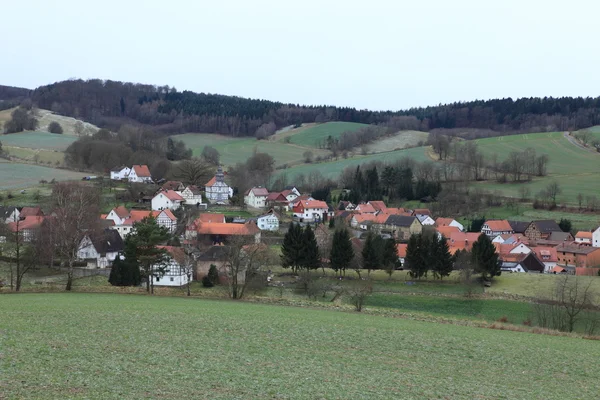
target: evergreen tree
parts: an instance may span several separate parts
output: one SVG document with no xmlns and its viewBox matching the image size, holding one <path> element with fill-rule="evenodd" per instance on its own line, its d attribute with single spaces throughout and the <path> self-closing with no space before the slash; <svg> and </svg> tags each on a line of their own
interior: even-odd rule
<svg viewBox="0 0 600 400">
<path fill-rule="evenodd" d="M 331 268 L 336 271 L 344 271 L 350 264 L 354 256 L 354 251 L 348 229 L 344 228 L 335 231 L 333 236 L 330 257 Z"/>
<path fill-rule="evenodd" d="M 127 236 L 125 258 L 130 261 L 140 266 L 143 276 L 147 281 L 147 291 L 153 294 L 154 284 L 154 277 L 158 277 L 163 276 L 166 268 L 167 251 L 163 248 L 157 247 L 169 240 L 170 234 L 168 229 L 158 224 L 155 218 L 151 217 L 146 217 L 140 222 L 134 224 L 134 233 L 131 233 Z"/>
<path fill-rule="evenodd" d="M 329 229 L 333 229 L 335 226 L 335 218 L 333 217 L 329 219 Z"/>
<path fill-rule="evenodd" d="M 572 228 L 572 224 L 571 220 L 565 218 L 561 218 L 560 222 L 558 224 L 562 231 L 565 232 L 570 232 Z"/>
<path fill-rule="evenodd" d="M 418 235 L 412 235 L 408 242 L 405 263 L 410 271 L 410 276 L 419 279 L 425 275 L 427 271 L 427 267 L 426 260 L 424 256 L 430 250 L 424 244 L 428 241 L 420 234 Z"/>
<path fill-rule="evenodd" d="M 141 277 L 139 265 L 136 258 L 135 242 L 128 237 L 125 241 L 125 252 L 124 250 L 123 260 L 120 255 L 114 260 L 109 278 L 109 283 L 114 286 L 138 286 L 141 282 Z"/>
<path fill-rule="evenodd" d="M 364 268 L 368 270 L 368 274 L 370 274 L 371 270 L 379 269 L 382 264 L 382 241 L 381 236 L 374 234 L 373 232 L 369 232 L 365 241 L 365 243 L 362 251 L 363 263 Z"/>
<path fill-rule="evenodd" d="M 120 259 L 120 256 L 116 256 L 118 257 L 113 261 L 108 281 L 113 286 L 124 286 L 122 283 L 123 279 L 122 278 L 125 261 Z"/>
<path fill-rule="evenodd" d="M 476 272 L 481 273 L 484 280 L 493 278 L 495 276 L 499 276 L 501 272 L 499 260 L 499 256 L 492 242 L 485 234 L 481 234 L 478 239 L 473 245 L 472 252 L 472 259 Z"/>
<path fill-rule="evenodd" d="M 476 218 L 472 219 L 468 230 L 470 232 L 481 232 L 481 230 L 485 222 L 485 217 L 480 217 L 482 218 Z"/>
<path fill-rule="evenodd" d="M 300 256 L 300 263 L 299 261 L 300 268 L 306 269 L 307 271 L 318 268 L 320 264 L 319 254 L 319 250 L 315 235 L 310 225 L 307 225 L 302 234 Z"/>
<path fill-rule="evenodd" d="M 393 272 L 399 264 L 399 260 L 398 256 L 397 245 L 396 240 L 392 238 L 384 241 L 383 249 L 382 254 L 382 264 L 384 268 L 388 274 L 390 278 Z"/>
<path fill-rule="evenodd" d="M 453 269 L 453 259 L 448 246 L 447 242 L 444 238 L 440 238 L 435 234 L 430 241 L 429 248 L 430 261 L 429 266 L 433 272 L 435 278 L 443 279 L 444 276 L 449 276 Z"/>
<path fill-rule="evenodd" d="M 218 285 L 219 283 L 219 275 L 216 264 L 211 264 L 207 275 L 208 278 L 213 285 Z"/>
<path fill-rule="evenodd" d="M 298 224 L 290 223 L 281 248 L 281 264 L 283 268 L 291 268 L 295 274 L 300 266 L 302 254 L 302 242 L 303 238 L 301 226 Z"/>
</svg>

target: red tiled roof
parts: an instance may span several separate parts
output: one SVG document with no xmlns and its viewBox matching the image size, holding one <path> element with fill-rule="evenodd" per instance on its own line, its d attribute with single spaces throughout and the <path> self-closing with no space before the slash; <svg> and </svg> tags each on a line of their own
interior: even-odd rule
<svg viewBox="0 0 600 400">
<path fill-rule="evenodd" d="M 34 216 L 30 215 L 17 222 L 11 222 L 7 225 L 12 232 L 15 232 L 30 229 L 34 229 L 39 228 L 44 220 L 45 216 Z"/>
<path fill-rule="evenodd" d="M 580 231 L 576 234 L 575 238 L 586 239 L 592 239 L 592 232 L 584 231 Z"/>
<path fill-rule="evenodd" d="M 566 269 L 562 267 L 558 266 L 555 266 L 552 270 L 553 273 L 561 273 L 565 271 L 566 271 Z"/>
<path fill-rule="evenodd" d="M 172 201 L 183 201 L 184 199 L 183 197 L 176 192 L 172 190 L 168 190 L 166 191 L 160 192 L 164 195 L 169 199 Z"/>
<path fill-rule="evenodd" d="M 404 208 L 387 208 L 381 212 L 384 214 L 389 215 L 391 215 L 412 216 L 412 213 L 409 212 Z"/>
<path fill-rule="evenodd" d="M 366 203 L 363 203 L 356 206 L 356 210 L 360 212 L 361 213 L 369 213 L 373 214 L 376 213 L 377 210 L 370 204 Z"/>
<path fill-rule="evenodd" d="M 138 177 L 151 177 L 151 175 L 147 165 L 133 165 L 133 169 Z"/>
<path fill-rule="evenodd" d="M 275 192 L 271 193 L 269 193 L 266 200 L 269 201 L 287 202 L 287 199 L 283 193 Z"/>
<path fill-rule="evenodd" d="M 102 219 L 107 219 L 105 218 L 109 215 L 107 214 L 101 214 L 100 217 Z"/>
<path fill-rule="evenodd" d="M 162 189 L 169 190 L 174 190 L 178 189 L 183 186 L 183 183 L 180 181 L 166 181 L 161 187 Z"/>
<path fill-rule="evenodd" d="M 459 231 L 451 233 L 449 238 L 448 245 L 453 248 L 453 253 L 457 250 L 466 250 L 470 251 L 472 248 L 474 242 L 478 239 L 481 234 L 480 233 L 462 232 Z"/>
<path fill-rule="evenodd" d="M 178 220 L 177 219 L 170 209 L 164 209 L 166 210 L 162 210 L 158 215 L 165 214 L 170 220 L 174 221 Z"/>
<path fill-rule="evenodd" d="M 177 263 L 182 264 L 185 262 L 185 253 L 183 249 L 184 248 L 172 246 L 159 246 L 161 245 L 155 247 L 162 249 L 165 249 L 169 254 Z"/>
<path fill-rule="evenodd" d="M 382 201 L 370 201 L 368 202 L 375 210 L 379 211 L 383 211 L 387 208 L 386 204 Z"/>
<path fill-rule="evenodd" d="M 489 220 L 484 223 L 494 232 L 500 232 L 507 231 L 512 232 L 513 230 L 508 221 L 506 220 Z"/>
<path fill-rule="evenodd" d="M 461 230 L 457 227 L 451 226 L 440 226 L 435 229 L 445 238 L 450 238 L 452 234 L 452 233 L 459 232 Z"/>
<path fill-rule="evenodd" d="M 128 217 L 130 213 L 124 206 L 119 206 L 113 209 L 119 218 L 123 219 Z"/>
<path fill-rule="evenodd" d="M 29 216 L 43 216 L 44 214 L 41 209 L 40 207 L 23 207 L 20 212 L 19 216 L 22 218 Z"/>
<path fill-rule="evenodd" d="M 431 216 L 431 212 L 429 209 L 423 208 L 421 209 L 414 209 L 413 212 L 413 216 L 416 215 L 426 215 Z"/>
<path fill-rule="evenodd" d="M 266 188 L 260 187 L 256 187 L 249 189 L 246 193 L 246 195 L 249 195 L 251 191 L 255 196 L 268 196 L 269 194 L 268 190 Z"/>
<path fill-rule="evenodd" d="M 503 256 L 509 254 L 513 249 L 519 245 L 519 243 L 503 244 L 505 243 L 493 243 L 496 249 L 496 251 L 499 255 Z"/>
<path fill-rule="evenodd" d="M 557 262 L 558 260 L 556 249 L 557 248 L 551 247 L 532 247 L 531 249 L 542 262 Z"/>
<path fill-rule="evenodd" d="M 406 258 L 407 244 L 397 244 L 397 251 L 398 257 L 402 258 Z"/>
<path fill-rule="evenodd" d="M 450 226 L 451 223 L 455 221 L 454 219 L 450 218 L 449 218 L 440 217 L 435 220 L 435 226 L 437 227 Z"/>
<path fill-rule="evenodd" d="M 328 206 L 324 201 L 314 200 L 302 200 L 301 203 L 304 209 L 324 209 L 328 210 Z"/>
<path fill-rule="evenodd" d="M 225 216 L 224 214 L 216 213 L 201 213 L 203 214 L 199 214 L 199 217 L 194 221 L 197 223 L 205 222 L 210 223 L 217 222 L 221 223 L 225 223 Z"/>
<path fill-rule="evenodd" d="M 141 222 L 144 218 L 152 216 L 152 217 L 157 218 L 159 214 L 160 216 L 161 211 L 134 210 L 133 209 L 130 213 L 129 218 L 126 219 L 123 223 L 123 225 L 132 225 L 137 222 Z"/>
<path fill-rule="evenodd" d="M 226 235 L 254 235 L 259 231 L 255 224 L 220 223 L 199 223 L 197 230 L 198 234 Z"/>
</svg>

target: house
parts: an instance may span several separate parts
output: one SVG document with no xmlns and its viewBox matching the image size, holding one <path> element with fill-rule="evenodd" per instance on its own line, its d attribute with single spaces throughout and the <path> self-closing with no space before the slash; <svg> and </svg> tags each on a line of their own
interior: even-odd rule
<svg viewBox="0 0 600 400">
<path fill-rule="evenodd" d="M 255 243 L 260 243 L 261 235 L 260 229 L 253 223 L 240 224 L 228 223 L 222 223 L 215 222 L 211 223 L 200 223 L 197 228 L 197 236 L 199 241 L 215 244 L 223 244 L 229 236 L 242 236 L 253 237 Z"/>
<path fill-rule="evenodd" d="M 202 203 L 202 197 L 200 188 L 194 185 L 189 185 L 182 190 L 177 192 L 184 200 L 183 204 L 188 205 L 205 208 L 206 208 L 206 204 Z"/>
<path fill-rule="evenodd" d="M 523 234 L 525 234 L 526 229 L 530 226 L 530 222 L 526 221 L 508 221 L 514 233 Z"/>
<path fill-rule="evenodd" d="M 298 205 L 301 201 L 305 201 L 310 200 L 310 201 L 315 200 L 312 196 L 308 195 L 305 194 L 297 197 L 292 201 L 289 202 L 290 206 L 292 209 Z"/>
<path fill-rule="evenodd" d="M 495 237 L 492 241 L 492 243 L 510 244 L 513 243 L 521 242 L 527 244 L 528 244 L 529 240 L 524 236 L 521 234 L 502 234 L 504 235 L 499 235 Z"/>
<path fill-rule="evenodd" d="M 547 239 L 549 241 L 556 242 L 559 244 L 562 242 L 571 242 L 575 240 L 573 236 L 568 232 L 563 232 L 553 231 Z M 540 243 L 539 239 L 537 243 Z"/>
<path fill-rule="evenodd" d="M 233 189 L 225 183 L 225 174 L 219 165 L 216 175 L 210 180 L 205 184 L 205 196 L 208 202 L 215 204 L 227 204 L 229 200 L 233 195 Z"/>
<path fill-rule="evenodd" d="M 4 207 L 0 206 L 0 222 L 3 222 L 7 224 L 19 220 L 20 216 L 20 212 L 18 208 L 16 207 Z"/>
<path fill-rule="evenodd" d="M 19 217 L 22 219 L 29 216 L 35 216 L 40 217 L 44 216 L 44 214 L 40 207 L 24 207 L 20 210 Z"/>
<path fill-rule="evenodd" d="M 441 226 L 436 228 L 436 230 L 438 234 L 438 238 L 444 238 L 449 239 L 453 233 L 456 233 L 461 232 L 458 227 L 452 226 Z"/>
<path fill-rule="evenodd" d="M 98 235 L 86 236 L 81 241 L 77 255 L 78 259 L 87 261 L 87 268 L 106 268 L 111 267 L 113 262 L 124 249 L 124 244 L 123 240 L 117 231 L 112 229 L 106 229 Z"/>
<path fill-rule="evenodd" d="M 133 165 L 127 177 L 129 182 L 140 183 L 152 183 L 152 179 L 151 174 L 147 165 Z"/>
<path fill-rule="evenodd" d="M 201 223 L 226 223 L 226 219 L 224 214 L 216 213 L 203 213 L 199 214 L 198 218 L 186 227 L 185 238 L 188 239 L 196 238 L 197 236 L 198 228 Z"/>
<path fill-rule="evenodd" d="M 218 271 L 223 270 L 226 266 L 230 249 L 230 246 L 222 245 L 215 245 L 210 247 L 196 258 L 196 270 L 195 268 L 196 279 L 198 280 L 207 275 L 211 265 L 215 265 Z"/>
<path fill-rule="evenodd" d="M 254 208 L 264 208 L 266 205 L 266 201 L 269 194 L 268 189 L 261 187 L 255 187 L 248 190 L 244 195 L 244 204 Z"/>
<path fill-rule="evenodd" d="M 399 240 L 408 240 L 413 235 L 422 233 L 422 225 L 416 217 L 412 216 L 388 215 L 383 224 L 379 223 L 374 225 L 380 234 L 388 233 Z"/>
<path fill-rule="evenodd" d="M 279 209 L 280 210 L 288 210 L 288 204 L 289 202 L 282 192 L 272 192 L 274 193 L 269 193 L 269 194 L 266 199 L 266 207 L 275 208 Z"/>
<path fill-rule="evenodd" d="M 360 203 L 362 204 L 358 204 L 355 208 L 355 211 L 359 212 L 361 214 L 375 214 L 378 212 L 377 211 L 371 204 L 367 203 Z"/>
<path fill-rule="evenodd" d="M 273 210 L 271 210 L 264 214 L 257 217 L 256 219 L 258 228 L 262 230 L 275 231 L 279 231 L 279 218 Z"/>
<path fill-rule="evenodd" d="M 534 253 L 519 253 L 515 254 L 510 254 L 502 256 L 501 263 L 501 272 L 532 272 L 543 273 L 545 268 L 544 263 L 538 259 Z"/>
<path fill-rule="evenodd" d="M 592 246 L 595 247 L 600 247 L 600 227 L 598 227 L 592 231 Z"/>
<path fill-rule="evenodd" d="M 44 220 L 45 216 L 34 216 L 30 215 L 15 221 L 11 222 L 7 224 L 10 231 L 14 233 L 20 233 L 21 237 L 22 237 L 24 242 L 29 242 L 34 239 L 36 233 L 41 226 Z"/>
<path fill-rule="evenodd" d="M 317 222 L 325 220 L 326 215 L 328 212 L 329 207 L 324 201 L 314 200 L 303 200 L 296 203 L 296 206 L 293 207 L 293 216 L 301 222 Z"/>
<path fill-rule="evenodd" d="M 435 225 L 435 222 L 433 218 L 432 218 L 428 215 L 421 214 L 417 214 L 416 217 L 423 226 L 424 226 L 426 225 L 431 226 Z"/>
<path fill-rule="evenodd" d="M 124 166 L 114 167 L 110 172 L 110 176 L 111 180 L 118 180 L 127 179 L 131 171 L 132 170 L 128 167 Z"/>
<path fill-rule="evenodd" d="M 351 219 L 350 226 L 356 229 L 366 230 L 370 227 L 377 217 L 376 215 L 372 214 L 354 214 Z"/>
<path fill-rule="evenodd" d="M 412 213 L 413 216 L 421 215 L 425 215 L 430 216 L 432 215 L 430 210 L 428 209 L 414 209 Z"/>
<path fill-rule="evenodd" d="M 134 231 L 134 224 L 140 222 L 145 218 L 152 217 L 156 219 L 158 225 L 167 228 L 170 232 L 174 232 L 177 226 L 177 219 L 170 210 L 154 210 L 156 211 L 138 210 L 132 210 L 128 218 L 120 224 L 116 225 L 110 228 L 117 231 L 123 239 L 130 233 Z"/>
<path fill-rule="evenodd" d="M 115 225 L 122 225 L 126 219 L 130 217 L 130 212 L 123 206 L 119 206 L 117 207 L 112 209 L 107 215 L 102 218 L 106 220 L 113 220 Z"/>
<path fill-rule="evenodd" d="M 581 231 L 576 234 L 575 238 L 575 242 L 580 243 L 584 243 L 590 245 L 592 244 L 593 234 L 592 232 L 585 231 Z"/>
<path fill-rule="evenodd" d="M 455 227 L 459 229 L 460 231 L 464 231 L 464 225 L 460 223 L 454 219 L 450 218 L 449 218 L 440 217 L 435 220 L 435 226 L 439 228 L 440 227 L 448 226 L 451 227 Z"/>
<path fill-rule="evenodd" d="M 513 234 L 514 232 L 507 220 L 489 220 L 484 223 L 482 227 L 481 232 L 487 235 L 488 237 L 493 238 L 499 235 L 506 234 Z"/>
<path fill-rule="evenodd" d="M 528 254 L 532 252 L 532 249 L 525 244 L 523 243 L 516 243 L 512 244 L 509 244 L 514 247 L 508 252 L 511 254 Z"/>
<path fill-rule="evenodd" d="M 193 280 L 193 265 L 187 266 L 186 264 L 187 260 L 183 248 L 171 246 L 156 246 L 159 248 L 165 249 L 167 253 L 166 261 L 164 265 L 153 265 L 151 270 L 155 271 L 153 276 L 154 282 L 153 281 L 154 286 L 169 286 L 180 287 L 185 285 L 189 282 Z M 162 271 L 162 273 L 158 273 L 158 271 Z"/>
<path fill-rule="evenodd" d="M 285 188 L 284 186 L 284 191 L 288 191 L 295 194 L 297 198 L 298 197 L 301 195 L 299 190 L 294 186 L 286 186 Z"/>
<path fill-rule="evenodd" d="M 558 225 L 554 220 L 540 220 L 536 221 L 532 221 L 529 225 L 525 231 L 524 235 L 530 240 L 548 239 L 552 232 L 562 232 L 561 228 Z"/>
<path fill-rule="evenodd" d="M 398 257 L 399 260 L 401 265 L 404 266 L 406 255 L 407 248 L 407 244 L 398 243 L 396 247 L 397 247 L 397 251 Z"/>
<path fill-rule="evenodd" d="M 551 273 L 557 265 L 558 260 L 557 255 L 556 248 L 552 247 L 533 247 L 532 250 L 535 253 L 539 260 L 543 262 L 545 266 L 544 273 Z"/>
<path fill-rule="evenodd" d="M 448 241 L 449 249 L 451 254 L 455 254 L 457 251 L 461 250 L 471 251 L 472 249 L 473 243 L 477 241 L 481 233 L 473 232 L 452 232 Z"/>
<path fill-rule="evenodd" d="M 575 273 L 578 275 L 586 275 L 588 271 L 584 270 L 595 271 L 596 274 L 600 268 L 600 248 L 593 247 L 582 243 L 570 242 L 572 243 L 562 243 L 556 247 L 557 259 L 557 266 L 565 268 L 570 273 Z"/>
<path fill-rule="evenodd" d="M 181 191 L 185 189 L 185 185 L 180 181 L 167 181 L 161 185 L 161 189 L 166 191 L 169 190 L 177 191 Z"/>
<path fill-rule="evenodd" d="M 371 205 L 377 212 L 384 212 L 387 208 L 387 207 L 383 201 L 369 201 L 367 204 Z"/>
<path fill-rule="evenodd" d="M 152 199 L 151 204 L 152 210 L 163 210 L 167 209 L 171 210 L 175 210 L 181 207 L 181 205 L 185 200 L 181 195 L 176 192 L 172 190 L 158 192 Z"/>
<path fill-rule="evenodd" d="M 288 202 L 292 202 L 293 201 L 298 197 L 300 196 L 299 192 L 294 188 L 293 190 L 287 189 L 282 191 L 281 194 L 285 197 Z"/>
</svg>

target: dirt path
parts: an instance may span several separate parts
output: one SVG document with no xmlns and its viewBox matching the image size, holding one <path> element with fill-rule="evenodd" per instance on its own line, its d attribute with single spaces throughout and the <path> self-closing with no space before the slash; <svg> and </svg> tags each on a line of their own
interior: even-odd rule
<svg viewBox="0 0 600 400">
<path fill-rule="evenodd" d="M 576 140 L 573 136 L 568 133 L 570 132 L 564 132 L 563 135 L 565 139 L 566 139 L 572 144 L 581 149 L 595 153 L 599 153 L 597 151 L 584 146 Z"/>
</svg>

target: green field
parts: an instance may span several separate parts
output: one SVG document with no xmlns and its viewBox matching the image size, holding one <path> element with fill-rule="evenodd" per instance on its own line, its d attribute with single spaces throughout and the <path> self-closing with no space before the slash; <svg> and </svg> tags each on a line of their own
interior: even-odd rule
<svg viewBox="0 0 600 400">
<path fill-rule="evenodd" d="M 419 131 L 401 131 L 393 135 L 381 139 L 367 146 L 369 153 L 374 153 L 387 152 L 393 150 L 398 150 L 417 146 L 421 142 L 426 142 L 428 138 L 428 133 Z"/>
<path fill-rule="evenodd" d="M 63 151 L 78 138 L 73 136 L 54 134 L 46 132 L 35 132 L 27 132 L 10 134 L 0 135 L 0 141 L 5 146 L 20 147 L 24 148 L 41 149 Z"/>
<path fill-rule="evenodd" d="M 313 153 L 314 157 L 321 156 L 325 156 L 328 152 L 323 150 L 308 148 L 276 141 L 262 140 L 257 140 L 253 138 L 235 138 L 212 134 L 185 134 L 173 136 L 173 139 L 182 140 L 187 146 L 193 150 L 194 156 L 199 156 L 202 152 L 204 146 L 211 146 L 215 148 L 219 151 L 221 158 L 221 162 L 226 165 L 233 165 L 239 162 L 244 162 L 253 154 L 255 150 L 270 154 L 275 159 L 276 165 L 302 163 L 304 159 L 303 154 L 307 150 Z"/>
<path fill-rule="evenodd" d="M 1 164 L 0 169 L 0 189 L 16 189 L 32 187 L 37 185 L 40 180 L 45 180 L 49 181 L 53 179 L 60 181 L 81 179 L 87 174 L 61 169 L 57 169 L 29 164 L 23 164 L 6 162 Z"/>
<path fill-rule="evenodd" d="M 297 134 L 291 134 L 290 139 L 291 143 L 297 144 L 303 146 L 318 148 L 326 139 L 329 136 L 336 138 L 340 137 L 345 131 L 354 131 L 367 126 L 366 124 L 347 122 L 329 122 L 316 125 L 307 129 L 300 129 Z"/>
<path fill-rule="evenodd" d="M 600 352 L 597 342 L 568 338 L 431 323 L 350 313 L 232 302 L 121 295 L 66 294 L 2 295 L 0 331 L 1 358 L 0 392 L 7 398 L 134 399 L 147 398 L 176 399 L 276 399 L 431 398 L 466 399 L 481 398 L 548 399 L 595 398 L 600 390 L 600 373 L 596 367 Z"/>
<path fill-rule="evenodd" d="M 37 154 L 37 162 L 41 164 L 49 164 L 54 165 L 57 163 L 62 164 L 64 160 L 64 153 L 59 151 L 47 150 L 43 149 L 39 150 L 31 148 L 15 147 L 3 146 L 3 151 L 7 154 L 12 157 L 27 161 L 34 161 Z"/>
</svg>

